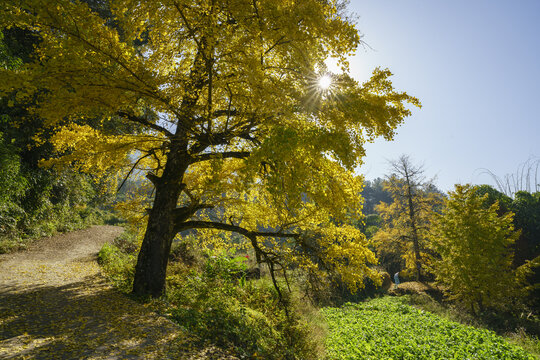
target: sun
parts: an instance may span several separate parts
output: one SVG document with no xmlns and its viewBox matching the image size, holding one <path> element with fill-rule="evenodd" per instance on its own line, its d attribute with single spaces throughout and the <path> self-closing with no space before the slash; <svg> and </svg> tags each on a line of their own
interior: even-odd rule
<svg viewBox="0 0 540 360">
<path fill-rule="evenodd" d="M 332 83 L 332 78 L 328 75 L 324 75 L 319 78 L 318 83 L 319 88 L 323 90 L 327 90 L 331 87 Z"/>
<path fill-rule="evenodd" d="M 337 94 L 339 93 L 340 87 L 339 75 L 335 75 L 330 72 L 323 71 L 314 72 L 307 77 L 307 96 L 305 100 L 308 106 L 315 108 L 324 101 L 336 100 L 338 99 Z"/>
</svg>

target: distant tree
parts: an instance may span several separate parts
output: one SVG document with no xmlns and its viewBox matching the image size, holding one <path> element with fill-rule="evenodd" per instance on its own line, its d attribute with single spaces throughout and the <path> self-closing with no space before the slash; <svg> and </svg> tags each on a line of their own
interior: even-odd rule
<svg viewBox="0 0 540 360">
<path fill-rule="evenodd" d="M 540 254 L 540 192 L 532 193 L 521 191 L 516 192 L 513 199 L 489 185 L 481 185 L 476 187 L 479 195 L 487 194 L 486 206 L 499 202 L 499 216 L 510 211 L 514 212 L 514 224 L 515 228 L 521 230 L 521 234 L 519 238 L 513 246 L 515 250 L 514 263 L 515 267 L 522 265 L 526 260 L 530 260 Z"/>
<path fill-rule="evenodd" d="M 380 178 L 377 178 L 372 180 L 366 180 L 364 183 L 364 187 L 361 194 L 364 199 L 363 210 L 363 214 L 368 215 L 375 213 L 375 207 L 381 202 L 390 203 L 392 202 L 392 198 L 390 193 L 384 189 L 384 179 Z"/>
<path fill-rule="evenodd" d="M 499 203 L 499 216 L 511 210 L 512 204 L 513 199 L 502 192 L 489 185 L 484 184 L 484 185 L 475 186 L 477 193 L 482 196 L 487 195 L 485 203 L 486 206 L 489 206 L 497 202 Z"/>
<path fill-rule="evenodd" d="M 531 264 L 531 271 L 526 275 L 527 280 L 531 287 L 531 292 L 529 296 L 531 303 L 537 310 L 540 309 L 540 210 L 540 192 L 531 193 L 523 191 L 518 191 L 514 196 L 511 206 L 511 210 L 515 213 L 514 222 L 515 227 L 522 232 L 514 245 L 514 267 L 518 268 Z"/>
<path fill-rule="evenodd" d="M 433 211 L 442 203 L 442 194 L 436 188 L 431 181 L 425 181 L 423 167 L 413 165 L 409 157 L 404 155 L 397 160 L 391 162 L 392 172 L 383 183 L 384 190 L 390 193 L 393 201 L 389 203 L 382 202 L 374 208 L 383 219 L 381 229 L 374 235 L 372 241 L 377 250 L 377 255 L 382 258 L 394 262 L 398 259 L 404 259 L 406 269 L 414 274 L 418 281 L 422 280 L 424 275 L 423 264 L 428 260 L 424 253 L 428 250 L 426 245 L 429 227 Z"/>
<path fill-rule="evenodd" d="M 516 272 L 512 270 L 512 251 L 511 246 L 519 236 L 519 232 L 514 231 L 513 218 L 514 214 L 510 212 L 500 216 L 498 201 L 487 207 L 488 194 L 481 196 L 476 188 L 469 185 L 456 185 L 455 190 L 450 192 L 441 215 L 437 215 L 431 233 L 432 238 L 431 245 L 438 256 L 432 263 L 431 268 L 438 282 L 442 284 L 449 297 L 467 306 L 476 313 L 487 308 L 504 308 L 518 293 L 516 278 Z"/>
<path fill-rule="evenodd" d="M 518 191 L 515 195 L 515 197 L 511 204 L 511 210 L 515 213 L 514 222 L 516 228 L 521 230 L 521 235 L 517 242 L 515 259 L 516 267 L 524 263 L 524 262 L 540 255 L 540 192 L 531 193 L 523 191 Z"/>
<path fill-rule="evenodd" d="M 376 213 L 375 207 L 381 202 L 392 203 L 392 198 L 389 192 L 384 189 L 383 184 L 384 180 L 381 178 L 377 178 L 373 180 L 365 180 L 361 194 L 361 196 L 364 200 L 362 207 L 362 211 L 364 217 L 356 221 L 356 227 L 360 229 L 367 239 L 371 239 L 378 230 L 382 223 L 382 219 L 379 214 Z"/>
<path fill-rule="evenodd" d="M 520 231 L 520 236 L 512 246 L 513 250 L 513 268 L 518 268 L 540 257 L 540 192 L 531 193 L 524 191 L 517 191 L 514 195 L 513 199 L 489 185 L 481 185 L 476 187 L 479 195 L 487 194 L 486 206 L 490 206 L 498 200 L 499 206 L 498 214 L 501 215 L 511 211 L 515 214 L 513 221 L 515 229 Z M 533 300 L 535 307 L 540 308 L 540 267 L 531 268 L 531 272 L 528 277 L 528 281 L 534 289 L 529 297 Z"/>
</svg>

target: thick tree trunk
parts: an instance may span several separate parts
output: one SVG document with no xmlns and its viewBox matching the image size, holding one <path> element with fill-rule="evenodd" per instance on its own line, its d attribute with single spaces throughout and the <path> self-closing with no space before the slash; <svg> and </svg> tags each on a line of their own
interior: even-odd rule
<svg viewBox="0 0 540 360">
<path fill-rule="evenodd" d="M 172 242 L 176 234 L 174 230 L 175 222 L 175 215 L 174 211 L 180 194 L 182 190 L 182 180 L 187 167 L 187 161 L 181 157 L 176 149 L 172 149 L 167 157 L 167 161 L 162 177 L 154 179 L 155 195 L 153 206 L 150 212 L 146 231 L 136 265 L 133 291 L 135 295 L 158 297 L 164 293 L 167 264 Z"/>
</svg>

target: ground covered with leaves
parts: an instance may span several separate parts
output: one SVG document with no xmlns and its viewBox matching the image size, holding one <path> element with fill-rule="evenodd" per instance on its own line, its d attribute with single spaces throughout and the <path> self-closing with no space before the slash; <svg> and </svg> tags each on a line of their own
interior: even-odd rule
<svg viewBox="0 0 540 360">
<path fill-rule="evenodd" d="M 405 297 L 386 297 L 356 304 L 349 303 L 340 308 L 325 308 L 324 312 L 329 328 L 329 335 L 326 342 L 328 357 L 332 359 L 497 359 L 537 359 L 519 347 L 510 344 L 504 339 L 491 331 L 463 325 L 415 308 L 407 304 Z"/>
<path fill-rule="evenodd" d="M 177 325 L 152 311 L 150 307 L 139 304 L 113 289 L 102 277 L 95 257 L 104 243 L 112 240 L 122 232 L 122 228 L 110 226 L 95 226 L 88 229 L 43 239 L 34 244 L 28 251 L 0 255 L 0 358 L 7 359 L 35 358 L 40 359 L 78 358 L 94 359 L 185 358 L 181 355 L 185 334 Z"/>
</svg>

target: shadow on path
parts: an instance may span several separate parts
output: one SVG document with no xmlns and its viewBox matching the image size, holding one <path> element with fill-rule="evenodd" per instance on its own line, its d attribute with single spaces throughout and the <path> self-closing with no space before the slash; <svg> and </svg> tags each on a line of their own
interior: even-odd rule
<svg viewBox="0 0 540 360">
<path fill-rule="evenodd" d="M 158 315 L 149 308 L 134 301 L 113 289 L 101 276 L 100 269 L 95 260 L 97 252 L 104 242 L 110 241 L 121 232 L 121 228 L 96 226 L 89 229 L 43 239 L 29 251 L 10 254 L 0 257 L 0 359 L 174 359 L 186 358 L 177 351 L 185 345 L 186 335 L 179 327 L 164 317 Z"/>
<path fill-rule="evenodd" d="M 161 358 L 166 356 L 168 346 L 180 333 L 178 327 L 144 307 L 110 288 L 95 275 L 82 281 L 61 286 L 44 286 L 18 291 L 20 289 L 0 287 L 0 358 L 12 359 L 16 358 L 57 359 L 103 358 L 112 359 Z"/>
</svg>

